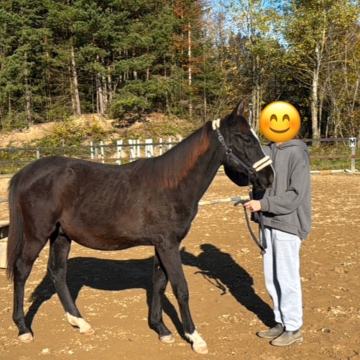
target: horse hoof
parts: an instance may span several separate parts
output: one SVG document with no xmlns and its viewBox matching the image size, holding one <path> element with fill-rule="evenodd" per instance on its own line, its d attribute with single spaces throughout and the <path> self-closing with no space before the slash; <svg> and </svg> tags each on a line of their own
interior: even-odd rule
<svg viewBox="0 0 360 360">
<path fill-rule="evenodd" d="M 192 334 L 186 333 L 185 332 L 185 337 L 189 340 L 192 345 L 192 349 L 197 353 L 200 354 L 207 354 L 208 352 L 207 344 L 206 343 L 197 331 L 196 329 Z"/>
<path fill-rule="evenodd" d="M 33 341 L 33 337 L 31 333 L 25 333 L 20 335 L 19 334 L 18 338 L 21 342 L 25 343 L 29 343 Z"/>
<path fill-rule="evenodd" d="M 204 354 L 202 355 L 208 354 L 208 348 L 206 344 L 205 345 L 201 345 L 197 346 L 193 344 L 192 348 L 194 352 L 198 353 L 199 354 Z"/>
<path fill-rule="evenodd" d="M 79 328 L 80 333 L 84 334 L 91 335 L 94 333 L 94 330 L 92 329 L 90 324 L 86 322 L 83 318 L 76 317 L 68 313 L 65 313 L 67 320 L 72 326 Z"/>
<path fill-rule="evenodd" d="M 96 331 L 92 328 L 89 328 L 89 329 L 81 331 L 80 329 L 80 333 L 85 334 L 83 335 L 89 336 L 93 335 L 95 332 Z"/>
<path fill-rule="evenodd" d="M 169 335 L 160 336 L 159 338 L 161 342 L 166 344 L 170 344 L 175 342 L 175 337 L 174 339 L 173 335 L 169 334 Z"/>
</svg>

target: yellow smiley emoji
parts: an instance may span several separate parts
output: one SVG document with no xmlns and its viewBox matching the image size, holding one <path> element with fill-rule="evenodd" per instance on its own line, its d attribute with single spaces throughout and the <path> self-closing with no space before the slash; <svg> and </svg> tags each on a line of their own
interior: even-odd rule
<svg viewBox="0 0 360 360">
<path fill-rule="evenodd" d="M 292 105 L 286 102 L 281 101 L 277 101 L 269 104 L 263 109 L 260 115 L 260 130 L 263 135 L 269 140 L 275 142 L 284 142 L 288 141 L 292 139 L 296 136 L 300 129 L 300 117 L 299 113 L 296 108 Z"/>
</svg>

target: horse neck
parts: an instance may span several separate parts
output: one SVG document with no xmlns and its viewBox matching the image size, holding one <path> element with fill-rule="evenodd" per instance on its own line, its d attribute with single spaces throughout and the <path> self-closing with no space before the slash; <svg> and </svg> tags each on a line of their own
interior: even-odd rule
<svg viewBox="0 0 360 360">
<path fill-rule="evenodd" d="M 214 178 L 222 162 L 222 153 L 214 143 L 204 155 L 200 157 L 193 169 L 187 178 L 184 179 L 184 185 L 192 192 L 193 198 L 196 203 L 200 200 L 210 185 Z"/>
<path fill-rule="evenodd" d="M 222 163 L 223 152 L 219 147 L 220 144 L 214 135 L 209 123 L 197 131 L 174 148 L 168 155 L 166 160 L 171 163 L 169 165 L 173 173 L 167 177 L 168 181 L 167 187 L 179 192 L 191 202 L 198 202 L 205 192 L 214 178 L 218 169 Z"/>
</svg>

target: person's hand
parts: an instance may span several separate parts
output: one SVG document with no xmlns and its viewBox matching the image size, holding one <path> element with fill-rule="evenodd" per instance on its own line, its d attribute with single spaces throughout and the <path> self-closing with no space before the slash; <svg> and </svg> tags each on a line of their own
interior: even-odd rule
<svg viewBox="0 0 360 360">
<path fill-rule="evenodd" d="M 252 212 L 256 212 L 261 210 L 261 204 L 259 200 L 250 200 L 244 204 L 244 207 Z"/>
</svg>

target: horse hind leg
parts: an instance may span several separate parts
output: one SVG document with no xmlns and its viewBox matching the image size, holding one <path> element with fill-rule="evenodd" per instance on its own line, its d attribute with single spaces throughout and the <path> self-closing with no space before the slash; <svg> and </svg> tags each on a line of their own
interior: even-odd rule
<svg viewBox="0 0 360 360">
<path fill-rule="evenodd" d="M 50 240 L 50 252 L 48 266 L 48 272 L 53 282 L 61 303 L 65 311 L 65 316 L 68 322 L 73 326 L 79 328 L 80 332 L 89 335 L 94 333 L 94 331 L 88 322 L 83 319 L 72 297 L 66 282 L 67 264 L 67 260 L 70 249 L 71 241 L 61 230 Z"/>
<path fill-rule="evenodd" d="M 159 259 L 157 252 L 155 252 L 153 270 L 153 288 L 151 301 L 149 318 L 150 326 L 159 334 L 159 338 L 161 342 L 166 343 L 173 343 L 175 340 L 170 331 L 166 326 L 163 321 L 162 314 L 162 297 L 164 294 L 168 280 L 167 276 L 163 267 Z"/>
<path fill-rule="evenodd" d="M 39 240 L 41 239 L 32 239 L 31 241 L 27 241 L 26 235 L 24 239 L 25 240 L 21 254 L 16 260 L 14 266 L 14 298 L 13 319 L 19 331 L 18 337 L 21 342 L 31 342 L 33 339 L 33 334 L 29 327 L 25 322 L 24 309 L 23 310 L 24 302 L 24 290 L 26 281 L 30 274 L 33 265 L 40 252 L 46 243 L 48 239 Z"/>
</svg>

